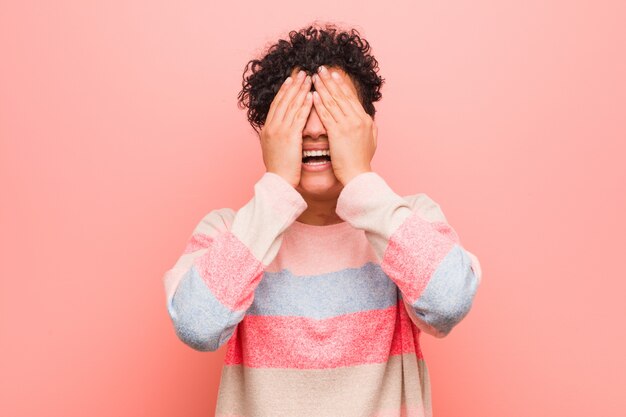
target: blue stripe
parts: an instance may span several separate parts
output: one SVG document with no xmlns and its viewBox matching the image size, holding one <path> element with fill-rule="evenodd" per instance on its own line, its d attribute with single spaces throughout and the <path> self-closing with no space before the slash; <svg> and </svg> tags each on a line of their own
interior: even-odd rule
<svg viewBox="0 0 626 417">
<path fill-rule="evenodd" d="M 466 316 L 470 309 L 478 286 L 478 281 L 471 267 L 471 258 L 457 243 L 448 253 L 434 272 L 423 293 L 412 305 L 417 316 L 430 325 L 434 327 L 445 335 Z"/>
<path fill-rule="evenodd" d="M 231 337 L 236 325 L 244 318 L 244 311 L 232 311 L 217 300 L 201 277 L 196 267 L 194 264 L 181 280 L 168 306 L 168 310 L 178 336 L 184 343 L 197 350 L 204 351 L 215 351 Z"/>
<path fill-rule="evenodd" d="M 263 277 L 255 291 L 254 300 L 246 314 L 259 315 L 297 316 L 318 319 L 322 319 L 362 311 L 387 308 L 397 303 L 397 286 L 382 270 L 379 264 L 369 262 L 358 268 L 347 268 L 339 271 L 315 275 L 301 276 L 296 276 L 286 269 L 279 272 L 265 272 Z"/>
</svg>

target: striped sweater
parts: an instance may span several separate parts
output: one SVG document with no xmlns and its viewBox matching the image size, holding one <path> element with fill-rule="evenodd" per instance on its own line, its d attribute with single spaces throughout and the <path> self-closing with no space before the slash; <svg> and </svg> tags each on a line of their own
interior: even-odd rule
<svg viewBox="0 0 626 417">
<path fill-rule="evenodd" d="M 430 377 L 420 346 L 420 334 L 445 337 L 469 312 L 482 275 L 477 257 L 463 248 L 437 203 L 422 193 L 402 197 L 394 192 L 376 172 L 361 173 L 344 186 L 337 200 L 336 213 L 344 222 L 322 226 L 305 224 L 296 220 L 308 205 L 299 193 L 279 175 L 266 171 L 254 186 L 254 197 L 237 211 L 228 208 L 214 209 L 201 220 L 189 238 L 183 254 L 163 277 L 168 311 L 178 338 L 197 351 L 214 351 L 226 344 L 215 416 L 230 417 L 428 417 L 432 415 Z"/>
</svg>

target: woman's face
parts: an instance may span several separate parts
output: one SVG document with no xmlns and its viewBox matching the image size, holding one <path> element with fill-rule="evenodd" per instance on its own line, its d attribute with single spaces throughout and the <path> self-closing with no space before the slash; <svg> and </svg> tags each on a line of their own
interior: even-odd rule
<svg viewBox="0 0 626 417">
<path fill-rule="evenodd" d="M 300 192 L 304 197 L 319 199 L 332 199 L 337 198 L 344 185 L 338 180 L 334 174 L 331 163 L 328 162 L 320 165 L 313 165 L 302 163 L 300 183 L 296 186 L 296 190 Z M 302 147 L 303 151 L 308 149 L 325 150 L 329 150 L 329 143 L 326 129 L 316 111 L 313 104 L 302 132 Z M 346 77 L 349 86 L 356 93 L 357 91 L 350 77 Z M 334 67 L 327 67 L 344 75 L 346 74 L 342 69 Z M 290 76 L 295 76 L 300 68 L 295 66 Z M 310 90 L 314 90 L 313 84 Z"/>
</svg>

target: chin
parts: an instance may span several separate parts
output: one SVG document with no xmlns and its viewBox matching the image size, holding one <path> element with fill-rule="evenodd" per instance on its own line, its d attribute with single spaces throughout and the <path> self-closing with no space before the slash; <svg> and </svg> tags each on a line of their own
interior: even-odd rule
<svg viewBox="0 0 626 417">
<path fill-rule="evenodd" d="M 330 171 L 320 172 L 310 172 L 302 171 L 301 174 L 300 182 L 296 188 L 300 193 L 312 196 L 327 197 L 332 197 L 334 198 L 338 196 L 343 187 L 343 185 L 335 176 L 331 169 Z"/>
</svg>

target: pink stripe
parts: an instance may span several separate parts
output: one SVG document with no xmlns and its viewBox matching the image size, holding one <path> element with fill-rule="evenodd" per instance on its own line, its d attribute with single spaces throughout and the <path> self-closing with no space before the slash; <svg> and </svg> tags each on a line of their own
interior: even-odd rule
<svg viewBox="0 0 626 417">
<path fill-rule="evenodd" d="M 381 268 L 398 286 L 406 300 L 411 304 L 419 298 L 437 267 L 452 248 L 458 241 L 458 237 L 455 231 L 444 222 L 429 222 L 421 217 L 416 211 L 402 223 L 390 238 L 381 263 Z"/>
<path fill-rule="evenodd" d="M 430 223 L 436 231 L 447 237 L 456 243 L 460 243 L 458 235 L 454 229 L 448 224 L 444 222 L 437 221 Z"/>
<path fill-rule="evenodd" d="M 195 251 L 209 247 L 212 241 L 213 241 L 213 237 L 202 233 L 198 233 L 191 236 L 184 250 L 183 254 L 187 254 Z"/>
<path fill-rule="evenodd" d="M 229 365 L 243 364 L 249 367 L 273 367 L 277 368 L 318 369 L 386 362 L 390 356 L 407 353 L 415 353 L 418 358 L 422 358 L 422 353 L 419 347 L 419 329 L 412 323 L 401 300 L 397 304 L 386 309 L 363 311 L 320 320 L 303 317 L 289 316 L 260 316 L 246 315 L 237 327 L 229 342 L 224 364 Z"/>
<path fill-rule="evenodd" d="M 194 260 L 195 265 L 204 281 L 214 296 L 223 304 L 231 310 L 246 310 L 253 302 L 254 290 L 263 276 L 263 265 L 250 251 L 248 247 L 228 230 L 216 236 L 209 248 L 208 252 Z"/>
<path fill-rule="evenodd" d="M 283 242 L 279 253 L 272 263 L 266 267 L 265 272 L 278 272 L 284 269 L 287 265 L 290 272 L 297 276 L 320 274 L 338 271 L 348 268 L 358 268 L 369 262 L 379 263 L 377 256 L 368 240 L 364 238 L 363 231 L 352 228 L 349 223 L 331 225 L 337 231 L 333 236 L 320 232 L 316 233 L 300 225 L 293 225 L 283 236 Z M 350 248 L 350 250 L 338 250 L 338 248 Z M 321 263 L 320 259 L 325 259 Z"/>
</svg>

